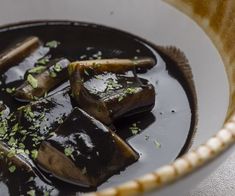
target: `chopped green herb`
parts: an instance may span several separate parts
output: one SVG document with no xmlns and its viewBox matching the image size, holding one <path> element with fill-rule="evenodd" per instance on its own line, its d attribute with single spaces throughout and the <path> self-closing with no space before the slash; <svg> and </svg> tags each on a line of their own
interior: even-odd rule
<svg viewBox="0 0 235 196">
<path fill-rule="evenodd" d="M 49 196 L 50 194 L 48 191 L 44 191 L 44 192 L 43 196 Z"/>
<path fill-rule="evenodd" d="M 31 189 L 33 190 L 28 191 L 27 194 L 27 195 L 31 196 L 35 196 L 36 194 L 35 190 Z"/>
<path fill-rule="evenodd" d="M 124 90 L 126 91 L 123 91 L 127 94 L 133 94 L 137 92 L 139 90 L 136 88 L 130 88 L 130 87 Z"/>
<path fill-rule="evenodd" d="M 124 96 L 119 96 L 118 101 L 119 102 L 121 102 L 124 98 Z"/>
<path fill-rule="evenodd" d="M 27 76 L 27 80 L 29 83 L 33 88 L 37 88 L 38 86 L 38 80 L 35 78 L 30 74 Z"/>
<path fill-rule="evenodd" d="M 17 149 L 16 152 L 16 154 L 25 154 L 24 150 L 22 149 Z"/>
<path fill-rule="evenodd" d="M 6 88 L 6 92 L 10 94 L 14 93 L 16 89 L 15 88 L 15 87 L 11 88 Z"/>
<path fill-rule="evenodd" d="M 31 106 L 29 106 L 25 107 L 25 110 L 24 110 L 26 117 L 31 118 L 29 119 L 33 119 L 35 116 L 31 109 Z"/>
<path fill-rule="evenodd" d="M 43 120 L 45 117 L 45 113 L 43 113 L 39 116 L 39 120 Z"/>
<path fill-rule="evenodd" d="M 20 132 L 23 136 L 24 135 L 27 133 L 27 130 L 20 130 Z"/>
<path fill-rule="evenodd" d="M 46 43 L 46 47 L 53 48 L 57 48 L 60 44 L 61 43 L 55 40 L 51 41 L 50 41 Z"/>
<path fill-rule="evenodd" d="M 19 129 L 19 124 L 17 122 L 12 128 L 12 132 L 17 132 Z"/>
<path fill-rule="evenodd" d="M 13 147 L 12 150 L 11 148 L 7 155 L 8 158 L 10 158 L 16 155 L 16 151 Z"/>
<path fill-rule="evenodd" d="M 160 148 L 161 146 L 161 144 L 156 140 L 154 140 L 154 144 L 156 148 Z"/>
<path fill-rule="evenodd" d="M 36 64 L 41 65 L 45 65 L 49 62 L 50 58 L 50 56 L 46 56 L 38 60 Z"/>
<path fill-rule="evenodd" d="M 69 157 L 70 155 L 71 157 L 74 150 L 73 148 L 69 147 L 65 148 L 64 151 L 65 155 Z"/>
<path fill-rule="evenodd" d="M 130 88 L 127 88 L 124 90 L 122 95 L 119 95 L 118 102 L 119 100 L 119 102 L 123 100 L 124 98 L 125 97 L 129 94 L 130 95 L 138 92 L 138 88 L 134 88 L 128 87 Z"/>
<path fill-rule="evenodd" d="M 50 71 L 50 77 L 55 78 L 57 75 L 55 71 Z"/>
<path fill-rule="evenodd" d="M 23 152 L 25 152 L 25 154 L 29 155 L 30 153 L 28 149 L 27 149 Z"/>
<path fill-rule="evenodd" d="M 131 127 L 129 128 L 133 135 L 134 135 L 138 134 L 141 130 L 137 125 L 136 123 L 133 123 Z"/>
<path fill-rule="evenodd" d="M 49 136 L 55 136 L 57 134 L 55 132 L 51 132 L 50 134 L 49 132 Z"/>
<path fill-rule="evenodd" d="M 115 80 L 111 79 L 109 79 L 107 83 L 107 91 L 111 90 L 118 89 L 121 87 L 123 86 L 121 84 L 117 84 L 119 83 Z"/>
<path fill-rule="evenodd" d="M 24 149 L 25 147 L 26 146 L 22 143 L 19 143 L 18 145 L 20 149 Z"/>
<path fill-rule="evenodd" d="M 97 75 L 94 76 L 94 77 L 99 80 L 102 80 L 101 76 Z"/>
<path fill-rule="evenodd" d="M 10 137 L 10 141 L 9 139 L 8 144 L 10 146 L 15 146 L 17 143 L 17 141 L 14 137 Z"/>
<path fill-rule="evenodd" d="M 36 159 L 38 155 L 38 151 L 36 150 L 32 150 L 31 153 L 32 158 L 35 160 Z"/>
<path fill-rule="evenodd" d="M 0 135 L 3 136 L 7 131 L 7 121 L 5 120 L 1 122 L 0 123 Z"/>
<path fill-rule="evenodd" d="M 46 68 L 45 66 L 41 65 L 42 66 L 38 66 L 33 68 L 28 71 L 28 73 L 37 74 L 39 74 L 43 72 Z"/>
<path fill-rule="evenodd" d="M 16 166 L 13 165 L 8 168 L 11 173 L 12 173 L 16 170 Z"/>
<path fill-rule="evenodd" d="M 54 71 L 58 72 L 62 71 L 62 68 L 60 64 L 58 63 L 56 63 L 53 68 L 54 70 Z"/>
</svg>

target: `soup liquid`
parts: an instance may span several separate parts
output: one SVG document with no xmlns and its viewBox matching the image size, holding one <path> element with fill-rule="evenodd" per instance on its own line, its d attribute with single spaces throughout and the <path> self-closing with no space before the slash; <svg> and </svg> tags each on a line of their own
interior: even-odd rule
<svg viewBox="0 0 235 196">
<path fill-rule="evenodd" d="M 160 51 L 158 47 L 138 37 L 122 31 L 102 26 L 91 24 L 75 22 L 44 22 L 22 23 L 0 28 L 0 52 L 12 45 L 11 44 L 29 36 L 38 36 L 43 43 L 54 40 L 59 41 L 60 45 L 56 48 L 51 50 L 42 46 L 29 57 L 20 63 L 15 65 L 0 75 L 1 84 L 0 89 L 4 89 L 19 86 L 23 81 L 26 70 L 33 67 L 35 62 L 40 58 L 46 55 L 50 55 L 51 59 L 55 58 L 64 57 L 72 61 L 102 58 L 127 58 L 150 57 L 156 60 L 156 65 L 152 69 L 138 75 L 139 77 L 148 79 L 154 86 L 156 93 L 156 101 L 155 106 L 152 111 L 148 113 L 144 113 L 117 121 L 113 126 L 119 135 L 131 145 L 140 155 L 140 160 L 130 166 L 101 185 L 98 189 L 110 187 L 138 177 L 152 171 L 161 166 L 171 162 L 187 149 L 191 141 L 194 132 L 196 116 L 195 111 L 195 100 L 193 96 L 193 91 L 190 87 L 186 78 L 175 61 L 171 59 L 167 53 Z M 24 173 L 8 174 L 2 169 L 0 188 L 0 195 L 11 195 L 26 194 L 21 189 Z M 46 184 L 49 182 L 57 190 L 52 194 L 59 195 L 73 195 L 79 192 L 86 192 L 91 190 L 85 190 L 79 187 L 62 182 L 54 178 L 47 174 L 44 174 L 49 181 L 41 180 Z M 26 104 L 18 102 L 9 94 L 2 90 L 0 92 L 0 100 L 9 108 L 10 112 L 14 111 L 20 106 Z M 130 128 L 135 123 L 142 130 L 134 136 Z M 68 82 L 53 91 L 53 93 L 58 91 L 63 87 L 68 85 Z M 72 108 L 72 102 L 67 101 L 68 108 Z M 40 182 L 30 186 L 41 186 Z"/>
</svg>

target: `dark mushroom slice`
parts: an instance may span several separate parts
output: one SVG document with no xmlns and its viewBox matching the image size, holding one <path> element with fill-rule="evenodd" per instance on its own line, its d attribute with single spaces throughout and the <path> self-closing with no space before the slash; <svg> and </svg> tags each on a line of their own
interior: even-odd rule
<svg viewBox="0 0 235 196">
<path fill-rule="evenodd" d="M 4 142 L 10 146 L 13 142 L 16 147 L 23 143 L 25 148 L 31 153 L 31 150 L 37 150 L 40 144 L 45 138 L 49 136 L 50 132 L 58 127 L 72 111 L 73 109 L 72 103 L 70 97 L 70 89 L 71 88 L 67 87 L 61 91 L 47 97 L 47 98 L 36 101 L 29 104 L 25 106 L 20 107 L 15 112 L 10 114 L 7 118 L 0 122 L 0 139 Z M 6 135 L 10 135 L 10 137 L 5 137 Z"/>
<path fill-rule="evenodd" d="M 2 71 L 9 68 L 15 64 L 15 63 L 19 62 L 29 55 L 40 46 L 40 41 L 38 37 L 36 37 L 32 36 L 34 37 L 29 37 L 22 41 L 18 43 L 13 47 L 5 51 L 4 53 L 0 54 L 0 71 Z"/>
<path fill-rule="evenodd" d="M 47 193 L 55 192 L 51 186 L 46 184 L 46 179 L 37 168 L 33 167 L 31 163 L 36 158 L 38 149 L 43 140 L 50 135 L 50 130 L 55 130 L 72 111 L 73 107 L 70 98 L 70 88 L 67 87 L 61 91 L 47 97 L 47 98 L 36 101 L 17 109 L 16 111 L 0 121 L 0 139 L 3 143 L 0 143 L 0 152 L 4 160 L 9 159 L 5 168 L 7 177 L 10 183 L 12 178 L 16 187 L 19 187 L 18 193 L 16 188 L 10 190 L 13 191 L 12 195 L 27 195 L 27 192 L 32 189 L 29 187 L 34 187 L 35 195 L 47 195 Z M 0 171 L 4 164 L 0 157 Z M 11 162 L 11 165 L 7 164 Z M 12 184 L 8 185 L 12 187 Z"/>
<path fill-rule="evenodd" d="M 27 81 L 24 81 L 24 83 L 16 89 L 14 96 L 17 100 L 28 102 L 44 96 L 45 94 L 59 85 L 68 79 L 68 74 L 67 67 L 70 63 L 68 59 L 62 58 L 63 59 L 58 59 L 51 62 L 49 66 L 45 67 L 39 66 L 40 69 L 36 69 L 39 67 L 35 67 L 27 72 L 29 73 L 27 76 Z M 33 70 L 37 71 L 42 70 L 42 72 L 40 73 L 34 74 Z M 41 68 L 45 68 L 45 69 L 41 69 Z"/>
<path fill-rule="evenodd" d="M 44 183 L 45 179 L 44 177 L 41 173 L 39 174 L 32 165 L 27 158 L 18 152 L 20 154 L 12 154 L 13 151 L 6 145 L 2 143 L 0 143 L 0 163 L 1 181 L 5 178 L 7 178 L 6 182 L 5 180 L 6 185 L 10 188 L 14 183 L 14 188 L 9 189 L 10 196 L 11 195 L 28 195 L 28 193 L 33 192 L 37 195 L 45 195 L 48 193 L 56 193 L 57 191 L 51 186 L 45 182 Z"/>
<path fill-rule="evenodd" d="M 120 65 L 118 60 L 112 60 L 114 64 L 106 64 L 111 62 L 111 60 L 104 60 L 104 68 L 100 61 L 96 67 L 94 61 L 92 63 L 92 69 L 88 64 L 86 60 L 85 67 L 83 62 L 69 65 L 70 73 L 70 82 L 73 94 L 78 104 L 78 106 L 105 124 L 110 124 L 117 119 L 126 116 L 128 116 L 147 111 L 151 111 L 155 103 L 155 90 L 153 85 L 148 82 L 148 80 L 140 78 L 133 72 L 126 73 L 126 71 L 131 70 L 137 66 L 148 68 L 153 66 L 153 59 L 143 59 L 131 65 L 127 63 L 123 65 L 122 62 L 132 62 L 131 60 L 120 60 Z"/>
<path fill-rule="evenodd" d="M 131 147 L 118 137 L 118 136 L 99 121 L 95 119 L 81 109 L 75 108 L 61 126 L 56 130 L 54 135 L 42 142 L 38 153 L 37 162 L 41 168 L 51 173 L 56 177 L 64 181 L 84 187 L 96 187 L 113 175 L 119 172 L 129 165 L 138 160 L 139 156 Z"/>
</svg>

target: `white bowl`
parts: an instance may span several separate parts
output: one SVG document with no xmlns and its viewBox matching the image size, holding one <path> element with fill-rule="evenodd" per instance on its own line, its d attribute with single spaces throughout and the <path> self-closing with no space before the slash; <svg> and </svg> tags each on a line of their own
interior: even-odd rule
<svg viewBox="0 0 235 196">
<path fill-rule="evenodd" d="M 127 31 L 144 38 L 159 45 L 174 45 L 184 51 L 190 63 L 194 77 L 198 99 L 199 116 L 198 127 L 191 149 L 193 149 L 206 141 L 220 130 L 225 120 L 229 101 L 229 85 L 223 62 L 218 52 L 213 44 L 204 31 L 192 20 L 179 11 L 162 1 L 150 0 L 146 1 L 140 0 L 101 0 L 97 1 L 87 0 L 50 0 L 46 1 L 30 0 L 0 0 L 0 25 L 22 21 L 48 19 L 75 20 L 95 23 L 113 27 Z M 208 164 L 204 165 L 199 169 L 172 184 L 165 187 L 159 190 L 157 189 L 147 194 L 155 195 L 157 190 L 159 195 L 177 195 L 181 196 L 197 184 L 217 167 L 221 163 L 225 160 L 225 157 L 229 155 L 233 148 L 230 148 Z M 128 187 L 135 186 L 129 182 Z M 110 195 L 114 194 L 110 188 Z"/>
</svg>

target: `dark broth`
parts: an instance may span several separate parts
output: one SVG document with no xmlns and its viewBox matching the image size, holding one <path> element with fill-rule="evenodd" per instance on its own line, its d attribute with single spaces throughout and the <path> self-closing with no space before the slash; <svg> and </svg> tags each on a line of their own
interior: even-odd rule
<svg viewBox="0 0 235 196">
<path fill-rule="evenodd" d="M 185 152 L 189 145 L 192 138 L 195 127 L 195 102 L 192 91 L 184 75 L 180 70 L 176 62 L 173 61 L 152 44 L 138 37 L 118 30 L 92 24 L 73 22 L 34 22 L 30 23 L 22 23 L 0 28 L 0 52 L 12 45 L 15 42 L 29 36 L 38 36 L 43 43 L 53 40 L 58 40 L 61 44 L 55 49 L 50 49 L 42 47 L 22 62 L 14 66 L 1 74 L 0 79 L 1 80 L 0 89 L 4 89 L 18 86 L 24 78 L 25 71 L 33 66 L 38 59 L 46 55 L 51 55 L 51 59 L 61 57 L 65 57 L 72 61 L 77 60 L 96 59 L 97 55 L 103 58 L 124 58 L 151 57 L 155 59 L 157 63 L 155 67 L 145 73 L 138 74 L 140 77 L 148 79 L 155 87 L 156 93 L 156 101 L 155 106 L 151 113 L 145 113 L 117 121 L 112 127 L 116 129 L 118 134 L 128 142 L 140 155 L 139 161 L 127 168 L 118 175 L 115 175 L 106 182 L 101 185 L 98 189 L 109 187 L 140 176 L 174 160 L 176 157 Z M 4 172 L 4 168 L 0 168 L 2 170 L 0 186 L 0 195 L 16 195 L 22 190 L 21 193 L 27 190 L 22 189 L 22 177 L 24 173 L 11 174 Z M 75 186 L 67 184 L 51 177 L 46 174 L 47 177 L 57 189 L 53 194 L 68 195 L 72 195 L 78 192 L 88 191 Z M 14 100 L 11 95 L 2 90 L 0 92 L 0 100 L 8 107 L 11 112 L 15 111 L 18 107 L 25 104 Z M 137 135 L 133 135 L 129 128 L 135 123 L 142 130 Z M 46 184 L 46 180 L 42 181 L 39 180 L 30 187 L 37 186 L 41 186 L 42 182 Z M 68 108 L 71 108 L 72 103 L 68 100 Z M 63 87 L 58 87 L 53 93 L 61 89 Z M 67 83 L 61 86 L 69 85 Z"/>
</svg>

